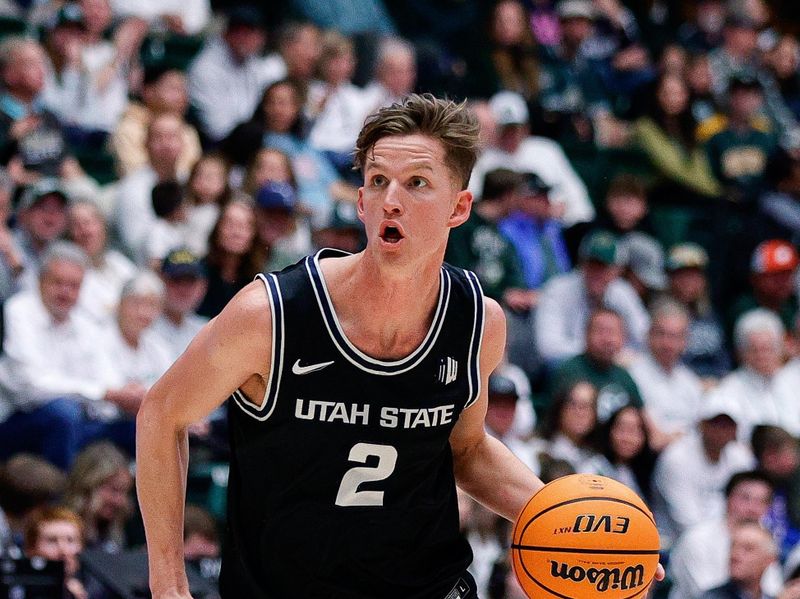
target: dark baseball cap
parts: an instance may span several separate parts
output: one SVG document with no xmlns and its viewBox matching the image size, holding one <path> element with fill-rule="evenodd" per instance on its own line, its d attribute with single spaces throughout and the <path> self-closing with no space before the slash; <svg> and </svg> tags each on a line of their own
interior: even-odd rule
<svg viewBox="0 0 800 599">
<path fill-rule="evenodd" d="M 30 208 L 40 200 L 50 195 L 55 195 L 59 197 L 65 206 L 69 204 L 70 198 L 58 180 L 54 178 L 43 178 L 25 189 L 20 198 L 18 206 L 18 210 L 24 210 Z"/>
<path fill-rule="evenodd" d="M 621 266 L 625 264 L 626 258 L 620 249 L 616 238 L 612 233 L 603 230 L 599 230 L 590 233 L 583 239 L 579 247 L 579 258 L 583 261 L 593 261 L 602 263 L 608 265 L 614 265 Z"/>
<path fill-rule="evenodd" d="M 206 272 L 202 260 L 186 247 L 175 249 L 169 252 L 163 261 L 161 271 L 164 276 L 171 279 L 186 278 L 193 278 L 200 279 L 206 277 Z"/>
<path fill-rule="evenodd" d="M 523 181 L 521 188 L 522 193 L 526 195 L 541 195 L 546 196 L 552 189 L 552 187 L 542 180 L 538 174 L 534 173 L 523 173 Z"/>
<path fill-rule="evenodd" d="M 258 191 L 255 198 L 256 204 L 259 208 L 284 211 L 290 213 L 294 213 L 297 207 L 296 196 L 291 184 L 273 181 L 267 181 Z"/>
<path fill-rule="evenodd" d="M 243 27 L 262 28 L 265 26 L 264 17 L 260 9 L 253 5 L 244 4 L 246 5 L 236 5 L 230 8 L 227 12 L 228 19 L 227 24 L 227 28 L 236 27 Z"/>
<path fill-rule="evenodd" d="M 518 392 L 516 386 L 512 380 L 505 376 L 496 373 L 489 376 L 488 393 L 490 399 L 496 398 L 499 399 L 506 398 L 514 400 L 518 399 Z"/>
</svg>

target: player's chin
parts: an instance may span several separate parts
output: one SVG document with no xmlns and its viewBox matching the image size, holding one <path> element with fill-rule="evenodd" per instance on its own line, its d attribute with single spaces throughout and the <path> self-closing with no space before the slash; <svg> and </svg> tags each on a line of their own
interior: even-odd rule
<svg viewBox="0 0 800 599">
<path fill-rule="evenodd" d="M 391 238 L 377 237 L 377 243 L 381 251 L 392 253 L 402 251 L 407 243 L 407 238 L 399 238 L 393 239 Z"/>
</svg>

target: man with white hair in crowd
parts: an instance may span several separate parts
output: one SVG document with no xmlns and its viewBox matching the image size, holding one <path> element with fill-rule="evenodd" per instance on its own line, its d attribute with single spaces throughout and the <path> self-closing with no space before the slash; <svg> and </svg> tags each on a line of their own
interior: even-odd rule
<svg viewBox="0 0 800 599">
<path fill-rule="evenodd" d="M 763 308 L 757 308 L 742 315 L 736 322 L 734 329 L 734 342 L 741 366 L 723 378 L 718 387 L 711 391 L 709 399 L 713 399 L 731 407 L 737 418 L 739 439 L 749 440 L 753 427 L 759 424 L 772 424 L 780 426 L 796 436 L 800 433 L 800 407 L 797 402 L 796 390 L 787 393 L 778 383 L 778 375 L 783 366 L 785 330 L 780 318 L 772 312 Z"/>
<path fill-rule="evenodd" d="M 659 449 L 691 430 L 695 424 L 702 395 L 702 385 L 700 379 L 681 360 L 687 344 L 689 324 L 689 314 L 683 306 L 672 300 L 665 300 L 657 303 L 651 314 L 651 321 L 647 342 L 647 349 L 632 362 L 628 369 L 641 393 L 650 422 L 655 430 L 651 430 L 651 442 L 655 441 Z"/>
<path fill-rule="evenodd" d="M 378 48 L 373 79 L 364 89 L 363 96 L 363 118 L 378 109 L 400 101 L 407 95 L 414 91 L 417 79 L 416 50 L 411 43 L 399 37 L 387 37 L 380 44 Z"/>
<path fill-rule="evenodd" d="M 102 438 L 110 439 L 133 454 L 135 430 L 133 418 L 146 392 L 144 385 L 134 382 L 122 383 L 102 341 L 104 332 L 91 319 L 76 308 L 88 259 L 81 249 L 69 242 L 55 242 L 42 259 L 38 288 L 18 293 L 6 301 L 4 352 L 0 360 L 0 459 L 21 451 L 37 453 L 59 467 L 67 469 L 78 450 L 89 442 Z"/>
</svg>

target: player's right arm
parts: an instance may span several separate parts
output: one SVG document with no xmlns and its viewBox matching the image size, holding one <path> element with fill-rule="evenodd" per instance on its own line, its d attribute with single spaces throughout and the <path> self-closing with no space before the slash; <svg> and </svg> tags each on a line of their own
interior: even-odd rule
<svg viewBox="0 0 800 599">
<path fill-rule="evenodd" d="M 190 599 L 183 557 L 183 526 L 188 454 L 187 427 L 207 415 L 223 402 L 238 387 L 255 376 L 266 377 L 269 371 L 267 348 L 271 345 L 271 312 L 263 282 L 257 281 L 247 286 L 197 336 L 186 351 L 148 392 L 137 415 L 137 489 L 146 532 L 149 560 L 150 583 L 153 599 Z"/>
</svg>

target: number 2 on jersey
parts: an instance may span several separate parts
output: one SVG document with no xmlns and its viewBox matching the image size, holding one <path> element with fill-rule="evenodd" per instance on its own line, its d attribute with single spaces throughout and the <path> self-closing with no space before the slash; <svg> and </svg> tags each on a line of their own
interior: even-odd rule
<svg viewBox="0 0 800 599">
<path fill-rule="evenodd" d="M 365 443 L 358 443 L 351 448 L 348 458 L 349 462 L 366 463 L 369 456 L 375 456 L 379 459 L 375 467 L 357 466 L 350 469 L 344 474 L 340 484 L 335 502 L 337 506 L 383 506 L 384 491 L 366 490 L 359 491 L 358 487 L 363 483 L 384 480 L 390 476 L 395 468 L 398 454 L 394 446 Z"/>
</svg>

